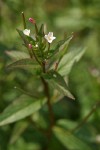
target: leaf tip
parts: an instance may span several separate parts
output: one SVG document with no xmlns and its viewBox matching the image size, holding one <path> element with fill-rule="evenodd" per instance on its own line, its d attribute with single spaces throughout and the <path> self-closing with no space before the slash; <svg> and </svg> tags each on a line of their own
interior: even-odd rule
<svg viewBox="0 0 100 150">
<path fill-rule="evenodd" d="M 75 98 L 72 94 L 69 98 L 73 100 L 75 100 Z"/>
</svg>

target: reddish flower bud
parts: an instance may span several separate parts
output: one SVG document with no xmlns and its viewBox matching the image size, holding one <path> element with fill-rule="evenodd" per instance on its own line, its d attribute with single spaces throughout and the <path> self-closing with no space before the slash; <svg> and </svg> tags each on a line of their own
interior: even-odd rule
<svg viewBox="0 0 100 150">
<path fill-rule="evenodd" d="M 37 22 L 32 18 L 29 18 L 29 21 L 34 24 Z"/>
<path fill-rule="evenodd" d="M 28 44 L 29 49 L 33 48 L 32 47 L 32 44 Z"/>
</svg>

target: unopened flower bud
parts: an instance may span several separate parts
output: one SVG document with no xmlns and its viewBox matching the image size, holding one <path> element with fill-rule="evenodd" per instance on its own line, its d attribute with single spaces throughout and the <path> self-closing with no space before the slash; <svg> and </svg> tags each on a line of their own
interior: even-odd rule
<svg viewBox="0 0 100 150">
<path fill-rule="evenodd" d="M 29 49 L 33 48 L 32 47 L 32 44 L 28 44 Z"/>
<path fill-rule="evenodd" d="M 34 24 L 37 22 L 32 18 L 29 18 L 29 21 Z"/>
</svg>

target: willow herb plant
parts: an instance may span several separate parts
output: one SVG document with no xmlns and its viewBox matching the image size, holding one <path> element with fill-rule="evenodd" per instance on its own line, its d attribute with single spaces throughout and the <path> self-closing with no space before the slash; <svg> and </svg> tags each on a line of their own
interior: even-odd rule
<svg viewBox="0 0 100 150">
<path fill-rule="evenodd" d="M 17 31 L 23 42 L 23 46 L 25 47 L 26 52 L 14 51 L 10 51 L 6 53 L 9 55 L 12 59 L 13 57 L 13 62 L 7 66 L 7 69 L 11 69 L 18 68 L 23 69 L 29 72 L 31 72 L 32 77 L 38 80 L 41 80 L 41 84 L 43 85 L 42 95 L 39 92 L 37 88 L 37 93 L 32 92 L 34 93 L 31 94 L 27 92 L 24 92 L 24 95 L 26 95 L 26 98 L 21 97 L 7 108 L 4 111 L 0 116 L 0 126 L 15 122 L 26 117 L 30 117 L 36 113 L 42 108 L 47 105 L 48 111 L 49 125 L 46 129 L 42 129 L 41 132 L 46 133 L 45 136 L 49 144 L 51 138 L 52 139 L 53 133 L 59 141 L 67 148 L 72 149 L 80 149 L 82 150 L 87 149 L 89 150 L 89 147 L 82 141 L 76 137 L 73 133 L 62 128 L 57 126 L 57 124 L 52 107 L 54 103 L 58 102 L 61 99 L 65 96 L 66 96 L 73 100 L 75 99 L 73 95 L 71 93 L 68 88 L 68 76 L 71 69 L 74 63 L 78 61 L 84 53 L 85 49 L 81 48 L 80 47 L 74 50 L 75 49 L 68 50 L 68 46 L 71 41 L 73 37 L 73 35 L 70 36 L 58 42 L 54 49 L 53 47 L 52 49 L 52 42 L 56 43 L 57 39 L 53 33 L 54 32 L 45 33 L 44 27 L 43 23 L 39 29 L 36 22 L 33 18 L 29 18 L 29 22 L 33 27 L 34 31 L 31 31 L 31 30 L 27 28 L 26 21 L 24 14 L 23 12 L 22 14 L 24 29 L 21 30 L 17 29 Z M 27 95 L 31 97 L 27 99 Z M 35 122 L 33 117 L 33 123 Z"/>
</svg>

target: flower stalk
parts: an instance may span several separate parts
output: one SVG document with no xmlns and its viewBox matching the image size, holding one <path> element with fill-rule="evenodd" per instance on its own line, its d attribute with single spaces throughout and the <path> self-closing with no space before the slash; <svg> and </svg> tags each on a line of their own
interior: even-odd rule
<svg viewBox="0 0 100 150">
<path fill-rule="evenodd" d="M 35 53 L 33 47 L 31 48 L 32 50 L 32 52 L 35 59 L 39 64 L 41 67 L 41 63 Z"/>
<path fill-rule="evenodd" d="M 50 43 L 48 43 L 48 48 L 47 52 L 49 52 L 50 48 Z"/>
</svg>

